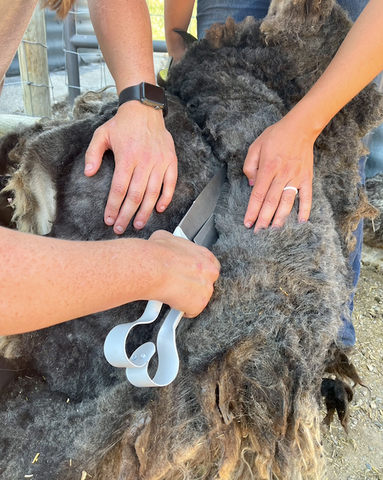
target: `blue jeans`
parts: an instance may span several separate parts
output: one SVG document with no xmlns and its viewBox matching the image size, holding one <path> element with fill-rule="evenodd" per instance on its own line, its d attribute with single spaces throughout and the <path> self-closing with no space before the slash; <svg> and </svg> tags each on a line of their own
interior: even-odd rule
<svg viewBox="0 0 383 480">
<path fill-rule="evenodd" d="M 237 23 L 241 21 L 248 16 L 252 16 L 258 19 L 262 19 L 267 13 L 270 4 L 270 0 L 240 0 L 236 2 L 232 0 L 198 0 L 197 9 L 197 23 L 198 37 L 203 38 L 207 29 L 214 23 L 218 22 L 224 23 L 227 17 L 232 16 Z M 353 279 L 353 286 L 356 287 L 360 275 L 362 244 L 363 242 L 363 221 L 361 221 L 354 233 L 357 241 L 355 249 L 350 255 L 349 262 L 354 274 Z M 338 339 L 339 344 L 345 347 L 352 347 L 355 343 L 355 331 L 350 319 L 345 316 L 343 322 Z M 338 2 L 349 14 L 354 22 L 368 2 L 368 0 L 338 0 Z M 366 158 L 360 159 L 360 169 L 361 181 L 364 185 L 364 170 Z M 350 314 L 353 309 L 354 295 L 353 293 L 349 301 Z"/>
<path fill-rule="evenodd" d="M 370 133 L 368 135 L 366 139 L 366 144 L 370 151 L 368 158 L 368 161 L 366 165 L 366 177 L 368 178 L 372 177 L 383 172 L 383 124 L 382 124 Z M 383 71 L 374 80 L 380 92 L 383 92 Z"/>
<path fill-rule="evenodd" d="M 215 22 L 224 23 L 229 16 L 233 17 L 236 22 L 239 22 L 248 16 L 252 16 L 259 20 L 267 14 L 270 2 L 269 0 L 243 0 L 234 2 L 230 0 L 198 0 L 197 7 L 197 20 L 198 38 L 203 38 L 207 29 Z"/>
<path fill-rule="evenodd" d="M 257 19 L 261 19 L 265 17 L 267 13 L 270 4 L 270 0 L 240 0 L 235 2 L 232 0 L 198 0 L 197 9 L 197 20 L 198 38 L 203 38 L 207 29 L 214 23 L 219 22 L 224 23 L 228 16 L 232 16 L 237 23 L 241 21 L 248 16 L 252 16 Z M 354 22 L 368 2 L 368 0 L 338 0 L 338 2 L 349 14 Z"/>
<path fill-rule="evenodd" d="M 352 347 L 355 343 L 355 330 L 351 320 L 351 315 L 353 311 L 354 303 L 355 290 L 359 279 L 361 267 L 361 261 L 363 241 L 363 218 L 359 223 L 354 233 L 356 240 L 356 245 L 354 251 L 350 253 L 348 262 L 353 272 L 353 282 L 354 292 L 350 295 L 349 304 L 350 317 L 348 319 L 345 315 L 342 319 L 343 323 L 338 335 L 338 341 L 340 345 L 347 347 Z M 361 186 L 365 185 L 365 171 L 366 157 L 362 157 L 359 161 L 359 172 L 361 180 Z"/>
</svg>

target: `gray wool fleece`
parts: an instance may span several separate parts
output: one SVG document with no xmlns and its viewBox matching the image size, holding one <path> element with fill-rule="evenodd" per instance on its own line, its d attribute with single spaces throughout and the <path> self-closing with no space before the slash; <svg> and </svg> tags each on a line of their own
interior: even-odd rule
<svg viewBox="0 0 383 480">
<path fill-rule="evenodd" d="M 0 394 L 0 478 L 10 480 L 33 474 L 33 480 L 80 479 L 82 470 L 99 479 L 272 479 L 321 479 L 324 469 L 319 427 L 320 385 L 325 368 L 331 361 L 333 348 L 352 283 L 347 258 L 352 247 L 354 222 L 370 211 L 364 197 L 358 194 L 358 161 L 363 149 L 361 138 L 382 120 L 383 102 L 374 86 L 368 86 L 331 121 L 316 142 L 312 211 L 308 223 L 297 224 L 297 202 L 284 228 L 253 233 L 242 225 L 251 189 L 241 171 L 249 145 L 265 128 L 278 120 L 306 93 L 330 61 L 351 25 L 345 13 L 331 0 L 279 1 L 280 10 L 261 25 L 253 20 L 213 27 L 204 40 L 192 46 L 182 61 L 172 69 L 168 83 L 169 115 L 165 122 L 174 139 L 179 163 L 179 180 L 172 204 L 163 214 L 153 213 L 145 230 L 137 232 L 131 225 L 123 236 L 147 237 L 158 228 L 172 231 L 200 191 L 223 163 L 228 163 L 228 176 L 214 220 L 220 237 L 212 249 L 223 267 L 211 302 L 197 319 L 182 319 L 176 336 L 181 358 L 180 374 L 172 385 L 160 390 L 138 389 L 128 384 L 123 371 L 111 367 L 103 357 L 103 341 L 112 326 L 139 318 L 146 304 L 139 302 L 32 333 L 0 339 L 0 349 L 20 371 L 20 376 Z M 84 155 L 94 130 L 114 114 L 117 105 L 110 103 L 72 123 L 26 130 L 0 140 L 0 171 L 12 174 L 9 188 L 15 197 L 15 218 L 20 228 L 37 233 L 52 221 L 51 236 L 76 240 L 97 240 L 117 237 L 102 221 L 114 165 L 112 152 L 106 153 L 99 173 L 90 179 L 83 175 Z M 155 335 L 158 325 L 135 331 L 127 349 Z M 33 178 L 44 178 L 50 186 L 38 192 Z M 55 201 L 53 213 L 44 204 L 53 194 Z M 38 452 L 39 461 L 31 463 Z"/>
</svg>

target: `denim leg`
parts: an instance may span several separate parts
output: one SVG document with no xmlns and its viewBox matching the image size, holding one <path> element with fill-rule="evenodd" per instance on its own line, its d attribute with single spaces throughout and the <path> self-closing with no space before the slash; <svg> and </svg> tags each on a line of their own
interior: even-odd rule
<svg viewBox="0 0 383 480">
<path fill-rule="evenodd" d="M 354 23 L 368 2 L 368 0 L 338 0 L 338 4 L 342 6 L 349 14 Z"/>
<path fill-rule="evenodd" d="M 354 306 L 354 301 L 355 291 L 351 294 L 348 305 L 349 314 L 342 317 L 342 325 L 338 335 L 338 344 L 342 347 L 351 347 L 355 345 L 356 336 L 354 327 L 352 323 L 351 316 Z M 359 279 L 361 266 L 361 260 L 363 240 L 363 219 L 359 223 L 357 228 L 354 233 L 357 241 L 355 249 L 350 255 L 349 260 L 349 264 L 353 271 L 353 287 L 356 288 Z"/>
<path fill-rule="evenodd" d="M 369 178 L 374 177 L 375 175 L 383 173 L 383 123 L 378 128 L 369 134 L 370 141 L 369 148 L 370 152 L 367 163 L 366 168 L 366 177 Z"/>
<path fill-rule="evenodd" d="M 243 20 L 248 16 L 252 16 L 258 19 L 264 18 L 266 15 L 270 4 L 270 0 L 242 0 L 235 2 L 232 0 L 198 0 L 197 9 L 197 22 L 198 38 L 204 38 L 205 32 L 212 24 L 217 22 L 224 23 L 229 16 L 233 17 L 236 22 L 239 22 Z"/>
<path fill-rule="evenodd" d="M 356 237 L 356 245 L 354 250 L 349 257 L 349 265 L 352 269 L 353 273 L 353 284 L 354 290 L 356 289 L 360 274 L 361 266 L 361 261 L 363 241 L 363 219 L 359 222 L 358 226 L 354 232 L 354 236 Z M 350 314 L 342 317 L 343 324 L 340 330 L 338 338 L 338 342 L 340 346 L 351 347 L 355 344 L 355 331 L 351 319 L 351 315 L 353 311 L 355 290 L 350 297 L 348 305 Z M 359 160 L 360 187 L 365 184 L 365 173 L 366 155 Z"/>
<path fill-rule="evenodd" d="M 257 19 L 261 19 L 266 16 L 271 0 L 242 0 L 235 2 L 232 0 L 198 0 L 197 9 L 197 20 L 198 38 L 203 38 L 207 29 L 214 23 L 218 22 L 223 23 L 230 15 L 238 23 L 248 16 L 252 16 Z M 368 0 L 338 0 L 338 2 L 349 14 L 354 22 L 368 2 Z"/>
</svg>

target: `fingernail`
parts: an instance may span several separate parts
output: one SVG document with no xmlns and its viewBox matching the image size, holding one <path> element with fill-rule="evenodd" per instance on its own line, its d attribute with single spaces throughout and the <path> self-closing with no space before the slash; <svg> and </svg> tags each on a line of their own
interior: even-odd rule
<svg viewBox="0 0 383 480">
<path fill-rule="evenodd" d="M 91 171 L 93 169 L 93 165 L 89 163 L 85 165 L 85 172 Z"/>
<path fill-rule="evenodd" d="M 305 223 L 308 221 L 306 219 L 302 219 L 298 222 L 301 223 Z"/>
<path fill-rule="evenodd" d="M 114 221 L 112 217 L 107 217 L 105 221 L 106 224 L 109 225 L 113 225 L 114 223 Z"/>
<path fill-rule="evenodd" d="M 158 208 L 159 213 L 160 212 L 163 212 L 165 210 L 165 206 L 162 206 Z"/>
<path fill-rule="evenodd" d="M 124 228 L 122 226 L 118 226 L 115 228 L 118 233 L 122 233 L 124 232 Z"/>
<path fill-rule="evenodd" d="M 142 221 L 138 221 L 134 223 L 134 225 L 136 229 L 140 229 L 143 228 L 144 224 L 144 222 Z"/>
<path fill-rule="evenodd" d="M 249 182 L 249 186 L 253 186 L 254 184 L 254 180 L 250 179 Z"/>
<path fill-rule="evenodd" d="M 250 228 L 254 225 L 253 224 L 252 222 L 248 222 L 245 224 L 246 228 Z"/>
<path fill-rule="evenodd" d="M 279 225 L 275 225 L 271 227 L 271 229 L 276 230 L 280 229 L 281 227 Z"/>
</svg>

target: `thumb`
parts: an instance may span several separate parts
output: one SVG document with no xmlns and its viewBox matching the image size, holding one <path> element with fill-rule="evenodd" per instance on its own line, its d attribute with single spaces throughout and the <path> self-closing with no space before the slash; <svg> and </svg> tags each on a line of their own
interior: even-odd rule
<svg viewBox="0 0 383 480">
<path fill-rule="evenodd" d="M 246 176 L 249 180 L 250 186 L 254 185 L 259 164 L 260 157 L 261 151 L 261 142 L 256 139 L 249 148 L 243 167 L 243 171 Z"/>
</svg>

